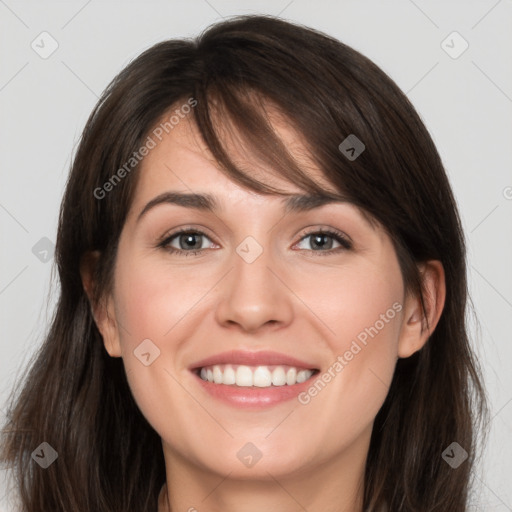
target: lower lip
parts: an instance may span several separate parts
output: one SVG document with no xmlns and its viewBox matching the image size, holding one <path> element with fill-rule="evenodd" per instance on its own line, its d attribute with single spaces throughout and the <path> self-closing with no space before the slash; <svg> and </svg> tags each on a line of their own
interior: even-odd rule
<svg viewBox="0 0 512 512">
<path fill-rule="evenodd" d="M 204 380 L 192 371 L 194 376 L 199 382 L 205 391 L 215 398 L 238 408 L 263 408 L 273 406 L 290 400 L 297 397 L 301 393 L 311 386 L 316 377 L 317 373 L 302 383 L 298 383 L 293 385 L 273 386 L 264 388 L 254 387 L 242 387 L 234 385 L 215 384 Z"/>
</svg>

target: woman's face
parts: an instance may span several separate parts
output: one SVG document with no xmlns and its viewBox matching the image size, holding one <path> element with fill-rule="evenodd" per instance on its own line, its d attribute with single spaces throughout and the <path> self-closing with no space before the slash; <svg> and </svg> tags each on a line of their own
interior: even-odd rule
<svg viewBox="0 0 512 512">
<path fill-rule="evenodd" d="M 158 142 L 143 160 L 136 192 L 120 238 L 114 273 L 114 288 L 107 302 L 108 317 L 100 315 L 99 324 L 109 355 L 122 357 L 131 390 L 141 411 L 162 439 L 168 472 L 179 467 L 242 478 L 280 476 L 329 467 L 335 476 L 341 468 L 362 469 L 375 416 L 386 397 L 398 357 L 412 354 L 418 330 L 412 313 L 418 302 L 406 302 L 400 269 L 392 243 L 382 229 L 373 228 L 355 207 L 346 203 L 333 203 L 302 211 L 284 212 L 286 197 L 261 195 L 240 187 L 219 171 L 191 122 L 186 117 Z M 197 207 L 196 201 L 173 203 L 161 194 L 210 194 L 218 205 L 214 211 Z M 259 167 L 258 177 L 293 194 L 305 194 L 301 190 Z M 279 134 L 293 149 L 294 133 L 282 124 L 275 124 Z M 217 382 L 206 383 L 198 373 L 206 365 L 203 376 L 213 375 Z M 342 239 L 317 233 L 323 229 L 339 233 Z M 327 187 L 319 171 L 310 174 Z M 252 165 L 237 153 L 237 162 Z M 203 360 L 220 355 L 212 364 Z M 181 228 L 188 233 L 173 236 Z"/>
</svg>

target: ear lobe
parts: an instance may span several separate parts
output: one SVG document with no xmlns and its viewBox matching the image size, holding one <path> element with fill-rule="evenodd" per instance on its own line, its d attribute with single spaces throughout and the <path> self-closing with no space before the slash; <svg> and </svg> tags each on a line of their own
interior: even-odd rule
<svg viewBox="0 0 512 512">
<path fill-rule="evenodd" d="M 105 348 L 111 357 L 121 357 L 121 351 L 115 314 L 112 297 L 101 298 L 96 302 L 95 294 L 96 284 L 94 279 L 96 267 L 101 253 L 98 251 L 84 253 L 80 262 L 80 272 L 83 285 L 91 307 L 91 313 L 98 329 L 102 336 L 104 342 Z"/>
<path fill-rule="evenodd" d="M 437 260 L 430 260 L 420 266 L 420 271 L 422 275 L 423 291 L 425 311 L 423 311 L 420 298 L 416 296 L 407 296 L 404 311 L 404 322 L 401 329 L 398 345 L 398 358 L 405 358 L 409 357 L 422 348 L 428 340 L 437 325 L 442 313 L 445 304 L 446 290 L 445 276 L 444 269 L 441 262 Z"/>
</svg>

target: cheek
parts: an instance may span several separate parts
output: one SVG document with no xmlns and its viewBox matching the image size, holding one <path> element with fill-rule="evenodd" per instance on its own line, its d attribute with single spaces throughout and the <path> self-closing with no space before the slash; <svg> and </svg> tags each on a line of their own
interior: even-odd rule
<svg viewBox="0 0 512 512">
<path fill-rule="evenodd" d="M 396 356 L 397 344 L 403 297 L 403 284 L 398 264 L 392 261 L 388 265 L 354 264 L 335 270 L 329 269 L 316 273 L 314 278 L 304 275 L 301 281 L 300 296 L 306 306 L 321 320 L 324 327 L 322 331 L 332 350 L 337 354 L 342 354 L 351 347 L 353 341 L 357 339 L 360 345 L 378 352 L 389 350 Z M 371 340 L 380 340 L 376 343 L 370 344 Z"/>
<path fill-rule="evenodd" d="M 130 338 L 124 338 L 124 342 L 135 343 L 139 342 L 146 338 L 154 339 L 157 344 L 189 313 L 210 287 L 207 272 L 203 277 L 199 272 L 181 271 L 175 266 L 162 265 L 161 261 L 137 260 L 132 261 L 126 260 L 119 268 L 116 276 L 117 282 L 116 313 L 125 323 L 130 334 Z"/>
<path fill-rule="evenodd" d="M 397 360 L 398 340 L 402 318 L 403 285 L 399 265 L 391 262 L 384 267 L 368 265 L 348 268 L 317 278 L 314 292 L 305 288 L 302 295 L 327 328 L 323 333 L 333 358 L 302 398 L 302 403 L 311 407 L 311 417 L 324 417 L 324 423 L 341 424 L 348 439 L 355 436 L 363 426 L 371 424 L 385 399 L 392 379 Z"/>
<path fill-rule="evenodd" d="M 187 418 L 195 404 L 183 386 L 177 382 L 183 377 L 178 368 L 179 364 L 177 357 L 181 343 L 172 343 L 173 339 L 183 335 L 183 329 L 191 328 L 186 315 L 190 312 L 191 308 L 204 293 L 204 288 L 194 279 L 194 287 L 187 283 L 184 275 L 150 262 L 134 258 L 125 258 L 116 268 L 115 313 L 120 325 L 119 333 L 123 362 L 131 392 L 141 412 L 157 432 L 164 433 L 172 430 L 174 436 L 179 442 L 184 443 L 188 435 L 185 427 L 191 428 Z"/>
</svg>

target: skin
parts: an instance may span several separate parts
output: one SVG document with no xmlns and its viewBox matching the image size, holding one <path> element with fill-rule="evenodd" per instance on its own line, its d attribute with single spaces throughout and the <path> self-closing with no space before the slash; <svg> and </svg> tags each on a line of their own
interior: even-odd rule
<svg viewBox="0 0 512 512">
<path fill-rule="evenodd" d="M 352 204 L 328 204 L 310 212 L 284 215 L 281 196 L 260 195 L 236 185 L 219 170 L 192 123 L 186 117 L 144 159 L 135 195 L 121 235 L 115 267 L 113 290 L 92 308 L 107 351 L 113 357 L 122 357 L 133 396 L 145 417 L 161 437 L 166 466 L 166 482 L 159 495 L 159 511 L 286 512 L 362 511 L 363 475 L 374 418 L 386 397 L 398 357 L 408 357 L 423 346 L 440 318 L 445 298 L 444 269 L 438 260 L 421 265 L 425 283 L 429 331 L 418 297 L 406 295 L 396 254 L 388 236 L 379 228 L 375 230 Z M 201 359 L 229 349 L 274 350 L 312 363 L 312 367 L 327 371 L 364 329 L 374 325 L 396 302 L 403 307 L 307 405 L 293 399 L 263 410 L 241 410 L 213 399 L 202 390 L 187 367 Z M 168 204 L 156 206 L 137 221 L 137 216 L 151 199 L 167 190 L 214 193 L 223 207 L 215 214 Z M 158 240 L 181 226 L 204 232 L 201 255 L 177 255 L 157 246 Z M 310 234 L 321 228 L 338 229 L 354 241 L 353 249 L 341 249 L 336 239 L 326 238 L 327 247 L 313 251 L 314 237 L 305 237 L 305 227 Z M 250 265 L 236 253 L 236 247 L 249 235 L 263 247 L 263 253 Z M 305 157 L 297 135 L 286 124 L 275 119 L 274 128 L 300 159 Z M 147 367 L 132 353 L 144 339 L 151 339 L 161 354 Z M 248 468 L 236 457 L 238 450 L 251 441 L 263 455 L 256 465 Z M 305 192 L 259 166 L 257 177 L 288 192 Z M 82 279 L 89 297 L 92 288 L 91 271 L 99 254 L 90 252 L 82 261 Z M 252 161 L 233 142 L 232 154 L 247 167 Z M 310 174 L 332 189 L 313 167 Z M 179 235 L 170 244 L 180 249 Z"/>
</svg>

